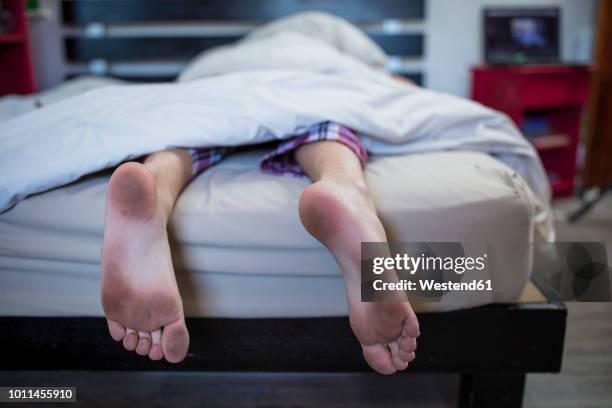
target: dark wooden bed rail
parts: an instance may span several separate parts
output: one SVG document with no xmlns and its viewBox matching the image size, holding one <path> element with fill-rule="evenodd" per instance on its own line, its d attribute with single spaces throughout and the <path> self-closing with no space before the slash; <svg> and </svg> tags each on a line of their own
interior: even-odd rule
<svg viewBox="0 0 612 408">
<path fill-rule="evenodd" d="M 371 372 L 362 357 L 360 347 L 352 334 L 346 317 L 250 319 L 190 318 L 186 321 L 192 338 L 187 360 L 177 365 L 152 361 L 124 350 L 121 344 L 113 341 L 108 334 L 105 319 L 97 317 L 0 317 L 0 327 L 4 328 L 0 340 L 0 350 L 12 350 L 1 358 L 0 370 L 139 370 L 305 372 Z M 552 301 L 544 304 L 500 304 L 444 313 L 426 313 L 418 315 L 422 330 L 416 359 L 405 373 L 433 372 L 462 374 L 459 403 L 465 407 L 521 407 L 526 374 L 533 372 L 558 372 L 561 367 L 566 321 L 566 309 L 562 303 Z"/>
</svg>

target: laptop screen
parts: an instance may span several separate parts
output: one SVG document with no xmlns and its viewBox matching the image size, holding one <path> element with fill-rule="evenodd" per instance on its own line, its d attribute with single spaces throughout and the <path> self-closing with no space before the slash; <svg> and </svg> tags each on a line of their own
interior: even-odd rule
<svg viewBox="0 0 612 408">
<path fill-rule="evenodd" d="M 513 64 L 559 62 L 560 57 L 559 52 L 559 31 L 560 10 L 556 8 L 548 8 L 544 9 L 484 9 L 484 36 L 485 58 L 486 62 L 492 64 Z"/>
</svg>

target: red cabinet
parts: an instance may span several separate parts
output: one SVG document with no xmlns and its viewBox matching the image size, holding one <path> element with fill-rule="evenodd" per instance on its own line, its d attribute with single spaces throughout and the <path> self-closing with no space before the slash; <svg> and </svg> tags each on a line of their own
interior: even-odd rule
<svg viewBox="0 0 612 408">
<path fill-rule="evenodd" d="M 0 95 L 13 94 L 26 94 L 34 92 L 35 88 L 31 55 L 27 27 L 27 22 L 25 8 L 25 0 L 0 0 L 2 8 L 8 16 L 5 20 L 10 22 L 10 31 L 6 32 L 0 31 Z"/>
<path fill-rule="evenodd" d="M 524 66 L 479 66 L 472 69 L 472 98 L 480 103 L 501 111 L 509 115 L 532 143 L 540 155 L 548 174 L 555 197 L 573 194 L 576 169 L 577 148 L 580 132 L 582 113 L 588 97 L 591 68 L 587 66 L 555 65 L 526 65 Z"/>
</svg>

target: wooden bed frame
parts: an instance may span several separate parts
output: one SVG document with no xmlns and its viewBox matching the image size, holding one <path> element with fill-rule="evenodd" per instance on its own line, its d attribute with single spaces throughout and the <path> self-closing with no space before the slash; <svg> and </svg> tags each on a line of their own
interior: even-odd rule
<svg viewBox="0 0 612 408">
<path fill-rule="evenodd" d="M 109 336 L 105 319 L 98 317 L 0 317 L 3 333 L 0 337 L 0 349 L 12 351 L 3 356 L 0 370 L 105 370 L 233 371 L 286 372 L 372 372 L 361 356 L 360 346 L 352 334 L 347 317 L 250 319 L 204 318 L 188 318 L 187 323 L 191 336 L 189 353 L 185 361 L 175 365 L 163 362 L 155 362 L 125 351 L 120 343 L 114 342 Z M 562 358 L 567 314 L 563 303 L 533 294 L 516 303 L 490 305 L 452 312 L 419 314 L 421 329 L 417 357 L 406 372 L 397 375 L 413 373 L 461 373 L 459 402 L 461 407 L 521 407 L 526 373 L 560 372 Z"/>
<path fill-rule="evenodd" d="M 99 0 L 63 0 L 62 7 L 68 76 L 96 73 L 136 80 L 168 80 L 174 77 L 184 62 L 205 48 L 233 41 L 245 33 L 251 27 L 267 20 L 300 11 L 319 10 L 335 13 L 356 22 L 399 63 L 390 69 L 420 83 L 422 79 L 424 0 L 172 0 L 172 7 L 162 0 L 118 0 L 105 3 Z M 112 341 L 103 318 L 31 317 L 0 317 L 0 350 L 11 350 L 4 354 L 0 364 L 0 370 L 158 370 L 338 372 L 370 372 L 346 317 L 278 319 L 234 319 L 188 318 L 187 323 L 191 336 L 190 351 L 185 361 L 177 365 L 150 361 L 125 351 L 121 345 Z M 422 329 L 417 356 L 407 372 L 461 373 L 460 405 L 466 407 L 521 407 L 526 374 L 537 372 L 559 372 L 561 365 L 567 311 L 563 304 L 548 297 L 535 301 L 487 306 L 466 310 L 443 313 L 426 313 L 418 315 Z"/>
</svg>

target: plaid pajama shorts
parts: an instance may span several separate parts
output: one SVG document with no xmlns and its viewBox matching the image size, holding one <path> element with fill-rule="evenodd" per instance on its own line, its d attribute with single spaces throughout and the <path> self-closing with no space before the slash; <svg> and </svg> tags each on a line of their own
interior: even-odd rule
<svg viewBox="0 0 612 408">
<path fill-rule="evenodd" d="M 261 170 L 267 173 L 279 175 L 285 175 L 304 176 L 305 174 L 295 159 L 294 153 L 300 146 L 318 141 L 331 140 L 339 142 L 351 149 L 357 155 L 363 166 L 367 161 L 367 153 L 362 143 L 353 131 L 341 125 L 329 121 L 319 123 L 310 127 L 304 132 L 282 141 L 270 152 L 261 158 L 260 163 Z M 192 159 L 192 177 L 196 176 L 233 153 L 246 150 L 248 146 L 232 147 L 194 148 L 188 149 Z"/>
</svg>

